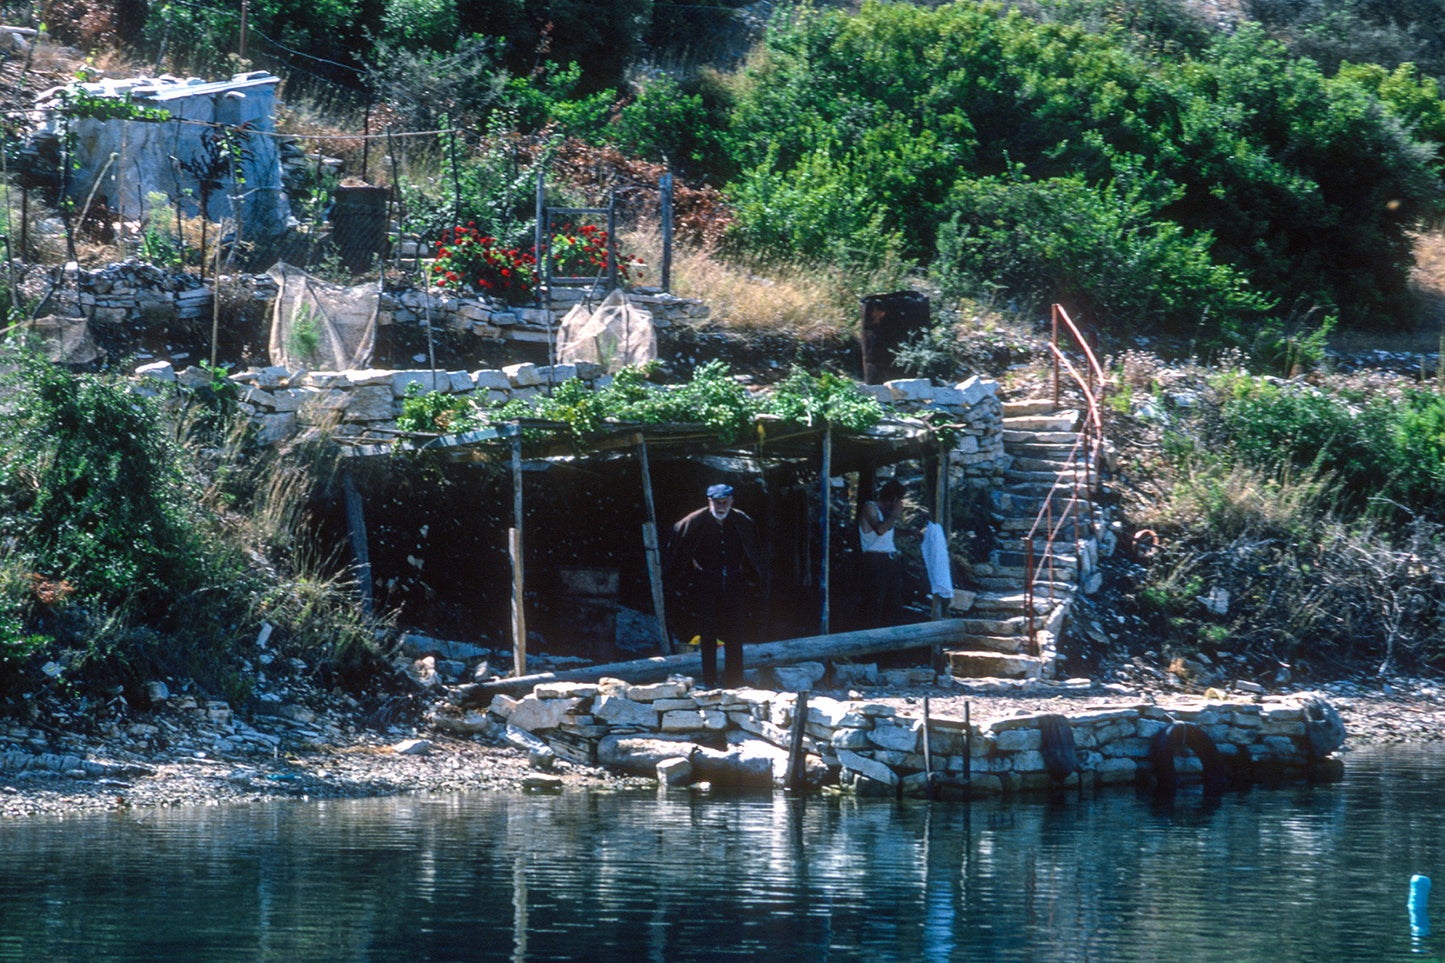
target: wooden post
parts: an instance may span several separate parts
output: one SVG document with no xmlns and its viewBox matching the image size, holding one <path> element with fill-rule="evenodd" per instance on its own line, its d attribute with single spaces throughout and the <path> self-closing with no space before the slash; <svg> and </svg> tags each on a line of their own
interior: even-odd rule
<svg viewBox="0 0 1445 963">
<path fill-rule="evenodd" d="M 526 629 L 524 605 L 523 528 L 523 515 L 520 426 L 514 423 L 512 441 L 512 464 L 514 525 L 509 531 L 509 549 L 513 575 L 512 598 L 512 623 L 514 675 L 521 676 L 526 675 Z"/>
<path fill-rule="evenodd" d="M 673 184 L 671 172 L 662 174 L 661 185 L 660 212 L 661 216 L 663 248 L 660 275 L 660 287 L 663 292 L 670 292 L 673 233 Z"/>
<path fill-rule="evenodd" d="M 363 511 L 363 503 L 351 474 L 345 471 L 341 474 L 349 539 L 352 550 L 363 612 L 369 616 L 373 611 L 373 592 L 372 575 L 369 559 L 369 551 Z"/>
<path fill-rule="evenodd" d="M 945 545 L 948 545 L 951 528 L 949 486 L 949 463 L 948 452 L 940 442 L 936 467 L 932 516 L 933 521 L 940 525 L 944 533 Z M 930 593 L 931 603 L 931 618 L 937 620 L 947 616 L 949 602 L 937 595 Z M 934 663 L 937 668 L 940 655 L 935 651 Z"/>
<path fill-rule="evenodd" d="M 516 527 L 509 529 L 509 550 L 513 573 L 512 598 L 512 626 L 514 675 L 519 677 L 526 674 L 526 626 L 524 608 L 524 572 L 522 560 L 522 532 Z"/>
<path fill-rule="evenodd" d="M 934 794 L 934 776 L 932 768 L 930 735 L 929 734 L 930 722 L 929 697 L 923 696 L 923 720 L 922 743 L 926 784 L 926 792 L 927 798 L 932 799 Z"/>
<path fill-rule="evenodd" d="M 667 655 L 673 654 L 672 642 L 666 619 L 662 564 L 654 499 L 650 476 L 650 465 L 645 438 L 640 432 L 637 436 L 645 510 L 647 517 L 643 524 L 643 542 L 651 587 L 655 619 L 663 653 Z"/>
<path fill-rule="evenodd" d="M 805 755 L 803 744 L 808 712 L 808 704 L 809 692 L 805 690 L 798 693 L 795 706 L 785 784 L 785 791 L 794 793 L 801 792 L 806 788 L 806 774 Z"/>
<path fill-rule="evenodd" d="M 825 425 L 823 443 L 821 476 L 821 494 L 822 498 L 821 521 L 822 554 L 821 563 L 821 609 L 820 634 L 827 635 L 830 631 L 830 586 L 831 568 L 830 564 L 831 546 L 830 530 L 831 526 L 831 490 L 830 486 L 832 438 L 831 422 Z"/>
<path fill-rule="evenodd" d="M 609 203 L 607 211 L 607 234 L 608 238 L 607 255 L 608 293 L 618 288 L 617 244 L 616 235 L 617 220 L 616 215 L 617 202 L 615 189 L 609 197 Z"/>
<path fill-rule="evenodd" d="M 970 705 L 966 700 L 964 707 L 964 745 L 963 750 L 964 780 L 966 793 L 971 799 L 971 738 Z"/>
</svg>

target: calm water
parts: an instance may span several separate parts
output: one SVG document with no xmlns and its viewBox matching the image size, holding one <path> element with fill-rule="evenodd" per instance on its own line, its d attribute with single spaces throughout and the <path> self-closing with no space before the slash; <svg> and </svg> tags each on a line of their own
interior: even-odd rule
<svg viewBox="0 0 1445 963">
<path fill-rule="evenodd" d="M 964 805 L 825 800 L 793 801 L 771 796 L 708 797 L 596 794 L 549 797 L 496 794 L 420 799 L 293 803 L 221 809 L 0 821 L 0 960 L 376 960 L 797 961 L 1304 961 L 1445 960 L 1445 749 L 1353 752 L 1342 786 L 1251 791 L 1208 803 L 1188 793 L 1167 807 L 1123 789 L 1084 799 Z M 1440 879 L 1439 936 L 1412 937 L 1405 906 L 1412 872 Z"/>
</svg>

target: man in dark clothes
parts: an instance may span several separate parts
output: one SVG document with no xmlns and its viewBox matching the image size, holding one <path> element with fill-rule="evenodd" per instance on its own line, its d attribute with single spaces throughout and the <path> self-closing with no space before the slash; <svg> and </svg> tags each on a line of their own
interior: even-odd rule
<svg viewBox="0 0 1445 963">
<path fill-rule="evenodd" d="M 687 515 L 673 526 L 667 573 L 685 578 L 699 631 L 703 686 L 713 689 L 717 684 L 716 648 L 720 637 L 724 642 L 725 680 L 727 687 L 742 686 L 743 663 L 742 648 L 747 609 L 745 587 L 750 576 L 764 583 L 766 574 L 755 522 L 743 512 L 733 508 L 733 488 L 725 484 L 714 484 L 707 489 L 708 506 Z"/>
</svg>

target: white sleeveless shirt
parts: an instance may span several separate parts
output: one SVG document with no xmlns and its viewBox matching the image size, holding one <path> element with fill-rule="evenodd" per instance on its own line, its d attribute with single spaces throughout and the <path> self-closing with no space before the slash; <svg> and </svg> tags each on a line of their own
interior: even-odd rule
<svg viewBox="0 0 1445 963">
<path fill-rule="evenodd" d="M 875 552 L 892 553 L 896 551 L 894 541 L 895 527 L 890 527 L 885 533 L 879 534 L 869 525 L 860 518 L 859 527 L 861 547 L 864 552 Z M 871 501 L 863 503 L 865 506 L 872 505 L 879 518 L 883 516 L 877 504 Z"/>
</svg>

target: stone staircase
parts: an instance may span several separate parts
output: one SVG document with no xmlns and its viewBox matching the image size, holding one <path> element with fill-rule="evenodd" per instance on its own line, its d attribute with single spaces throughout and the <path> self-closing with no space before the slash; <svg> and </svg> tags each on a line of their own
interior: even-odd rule
<svg viewBox="0 0 1445 963">
<path fill-rule="evenodd" d="M 1057 654 L 1055 642 L 1077 592 L 1097 588 L 1098 534 L 1108 526 L 1104 511 L 1092 501 L 1082 462 L 1072 468 L 1068 462 L 1078 440 L 1082 417 L 1078 410 L 1057 410 L 1050 400 L 1004 403 L 1003 441 L 1011 460 L 1001 488 L 991 492 L 991 510 L 999 547 L 972 572 L 980 585 L 971 607 L 962 614 L 967 638 L 959 647 L 945 652 L 950 672 L 955 678 L 1053 678 Z M 1046 502 L 1053 504 L 1053 541 L 1051 550 L 1043 523 L 1034 538 L 1032 576 L 1023 542 Z M 1033 578 L 1033 620 L 1029 618 L 1026 585 Z"/>
</svg>

